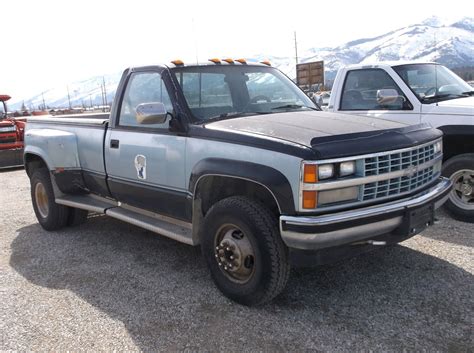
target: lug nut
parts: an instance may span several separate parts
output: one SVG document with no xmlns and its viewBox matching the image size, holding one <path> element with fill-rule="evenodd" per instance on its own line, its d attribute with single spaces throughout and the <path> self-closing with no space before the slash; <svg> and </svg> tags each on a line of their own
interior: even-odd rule
<svg viewBox="0 0 474 353">
<path fill-rule="evenodd" d="M 230 260 L 234 260 L 234 256 L 231 255 L 230 258 Z"/>
</svg>

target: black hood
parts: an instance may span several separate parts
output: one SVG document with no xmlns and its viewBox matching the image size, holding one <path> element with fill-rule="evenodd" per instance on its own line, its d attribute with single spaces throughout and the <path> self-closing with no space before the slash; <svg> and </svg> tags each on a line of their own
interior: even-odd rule
<svg viewBox="0 0 474 353">
<path fill-rule="evenodd" d="M 231 131 L 264 136 L 274 138 L 300 144 L 311 148 L 313 139 L 321 137 L 352 133 L 356 133 L 386 129 L 400 128 L 406 126 L 405 124 L 384 120 L 344 114 L 340 114 L 320 111 L 302 111 L 300 112 L 289 112 L 264 115 L 258 115 L 224 120 L 206 124 L 206 128 L 224 131 Z"/>
<path fill-rule="evenodd" d="M 353 115 L 341 114 L 318 111 L 304 111 L 302 112 L 290 112 L 235 118 L 204 124 L 204 128 L 213 136 L 222 135 L 222 138 L 235 143 L 239 134 L 247 143 L 253 140 L 261 141 L 256 143 L 260 147 L 265 144 L 272 145 L 276 143 L 287 146 L 300 146 L 299 149 L 310 150 L 314 153 L 314 158 L 333 158 L 398 149 L 429 141 L 441 136 L 441 132 L 425 124 L 410 126 L 402 123 Z M 278 148 L 279 153 L 282 148 Z"/>
</svg>

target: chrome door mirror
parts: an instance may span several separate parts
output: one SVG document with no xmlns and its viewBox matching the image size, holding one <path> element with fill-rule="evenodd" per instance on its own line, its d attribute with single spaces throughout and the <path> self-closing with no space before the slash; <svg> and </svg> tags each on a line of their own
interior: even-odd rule
<svg viewBox="0 0 474 353">
<path fill-rule="evenodd" d="M 396 89 L 379 89 L 381 90 L 377 90 L 377 96 L 376 94 L 377 103 L 381 105 L 394 104 L 397 100 L 397 99 L 401 98 L 404 100 L 402 96 L 399 96 L 399 95 Z"/>
<path fill-rule="evenodd" d="M 152 103 L 145 103 L 139 104 L 136 108 L 136 121 L 140 124 L 162 124 L 166 122 L 167 114 L 168 114 L 164 104 L 160 102 L 156 102 Z"/>
</svg>

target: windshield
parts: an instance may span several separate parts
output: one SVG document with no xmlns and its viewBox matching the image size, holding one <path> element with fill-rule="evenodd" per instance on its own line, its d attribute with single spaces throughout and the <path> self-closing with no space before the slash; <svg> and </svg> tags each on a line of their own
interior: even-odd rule
<svg viewBox="0 0 474 353">
<path fill-rule="evenodd" d="M 472 89 L 468 84 L 455 74 L 444 66 L 436 64 L 412 64 L 392 67 L 416 95 L 421 103 L 432 103 L 438 101 L 468 96 Z"/>
<path fill-rule="evenodd" d="M 313 102 L 290 80 L 278 70 L 270 67 L 239 65 L 217 65 L 213 66 L 199 66 L 176 68 L 172 70 L 176 76 L 192 114 L 201 121 L 205 121 L 243 116 L 299 110 L 319 110 Z"/>
</svg>

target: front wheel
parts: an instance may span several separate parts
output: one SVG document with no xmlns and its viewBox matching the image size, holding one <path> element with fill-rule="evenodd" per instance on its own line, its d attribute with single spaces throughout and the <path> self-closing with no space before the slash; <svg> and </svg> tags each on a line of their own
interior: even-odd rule
<svg viewBox="0 0 474 353">
<path fill-rule="evenodd" d="M 445 205 L 446 210 L 456 219 L 466 222 L 474 223 L 474 154 L 462 154 L 449 159 L 443 164 L 443 175 L 451 179 L 453 183 L 453 188 Z"/>
<path fill-rule="evenodd" d="M 215 284 L 224 295 L 237 302 L 246 305 L 258 305 L 269 301 L 278 295 L 285 287 L 289 276 L 288 250 L 281 239 L 277 226 L 277 221 L 267 208 L 257 202 L 244 197 L 230 197 L 216 203 L 206 215 L 201 230 L 201 248 Z"/>
</svg>

